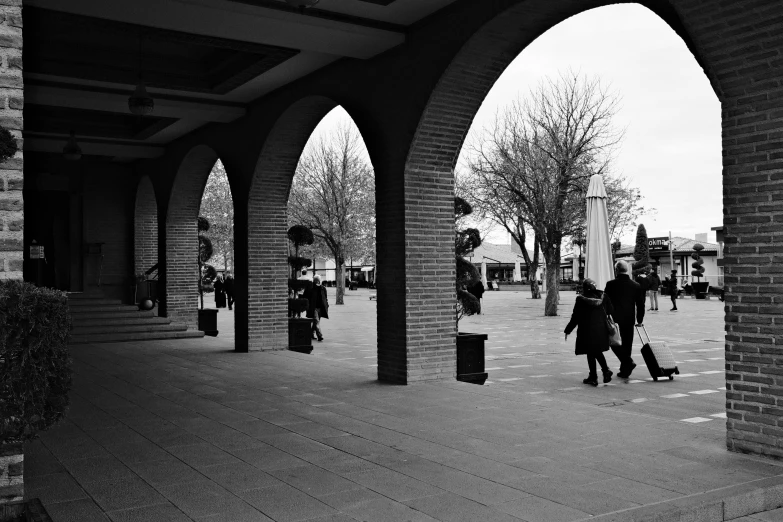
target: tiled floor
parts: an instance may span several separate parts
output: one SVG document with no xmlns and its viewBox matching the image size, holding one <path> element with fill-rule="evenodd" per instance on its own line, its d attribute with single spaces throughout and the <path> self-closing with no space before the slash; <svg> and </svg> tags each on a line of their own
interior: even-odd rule
<svg viewBox="0 0 783 522">
<path fill-rule="evenodd" d="M 779 464 L 725 451 L 721 303 L 683 300 L 678 313 L 660 311 L 644 320 L 652 336 L 670 342 L 682 372 L 672 381 L 652 382 L 639 356 L 633 378 L 593 388 L 580 383 L 586 372 L 585 358 L 573 356 L 573 336 L 565 344 L 562 332 L 573 304 L 573 294 L 562 294 L 562 317 L 544 318 L 542 301 L 529 300 L 526 293 L 496 292 L 485 294 L 485 315 L 463 319 L 460 330 L 488 332 L 487 358 L 491 378 L 486 386 L 449 382 L 404 387 L 378 383 L 375 376 L 375 303 L 365 290 L 348 293 L 345 306 L 329 308 L 332 319 L 323 322 L 325 339 L 310 355 L 287 352 L 234 354 L 229 312 L 220 311 L 220 337 L 178 341 L 73 346 L 76 374 L 68 419 L 27 447 L 25 477 L 28 497 L 40 497 L 55 521 L 120 521 L 195 520 L 199 521 L 482 520 L 570 521 L 664 501 L 783 474 Z M 778 520 L 774 511 L 748 520 Z"/>
</svg>

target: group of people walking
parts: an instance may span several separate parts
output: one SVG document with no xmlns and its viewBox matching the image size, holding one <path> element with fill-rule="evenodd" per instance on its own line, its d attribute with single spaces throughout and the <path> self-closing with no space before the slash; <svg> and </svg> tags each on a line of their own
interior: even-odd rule
<svg viewBox="0 0 783 522">
<path fill-rule="evenodd" d="M 631 355 L 634 336 L 634 327 L 642 327 L 645 313 L 645 292 L 640 284 L 632 280 L 628 272 L 628 264 L 621 260 L 615 264 L 615 279 L 607 283 L 603 292 L 596 288 L 596 283 L 590 279 L 584 279 L 582 294 L 577 297 L 571 318 L 564 331 L 566 341 L 573 330 L 577 329 L 575 355 L 587 355 L 589 375 L 583 382 L 594 386 L 598 386 L 597 365 L 601 367 L 604 383 L 610 382 L 614 374 L 609 368 L 604 353 L 610 349 L 607 316 L 611 316 L 618 327 L 621 339 L 621 345 L 610 347 L 621 364 L 617 376 L 621 378 L 629 378 L 636 365 Z"/>
<path fill-rule="evenodd" d="M 225 279 L 219 273 L 213 285 L 215 293 L 215 302 L 217 308 L 225 308 L 227 304 L 229 310 L 233 310 L 234 296 L 234 280 L 230 271 L 225 271 Z"/>
</svg>

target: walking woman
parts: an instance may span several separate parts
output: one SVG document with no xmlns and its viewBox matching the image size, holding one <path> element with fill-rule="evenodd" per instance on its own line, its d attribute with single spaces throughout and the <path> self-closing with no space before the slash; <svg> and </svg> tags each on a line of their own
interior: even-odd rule
<svg viewBox="0 0 783 522">
<path fill-rule="evenodd" d="M 589 369 L 589 376 L 582 382 L 594 386 L 598 385 L 596 361 L 600 366 L 603 374 L 603 382 L 607 383 L 611 381 L 613 373 L 608 366 L 604 354 L 609 348 L 609 338 L 607 330 L 606 315 L 613 312 L 611 300 L 604 297 L 603 292 L 597 289 L 594 281 L 590 278 L 583 280 L 582 295 L 577 296 L 571 319 L 565 329 L 565 340 L 576 327 L 577 335 L 575 350 L 575 355 L 586 355 Z"/>
<path fill-rule="evenodd" d="M 673 308 L 669 311 L 677 311 L 677 305 L 676 301 L 678 292 L 678 286 L 677 282 L 676 271 L 673 270 L 671 277 L 669 281 L 669 287 L 670 297 L 672 302 Z"/>
</svg>

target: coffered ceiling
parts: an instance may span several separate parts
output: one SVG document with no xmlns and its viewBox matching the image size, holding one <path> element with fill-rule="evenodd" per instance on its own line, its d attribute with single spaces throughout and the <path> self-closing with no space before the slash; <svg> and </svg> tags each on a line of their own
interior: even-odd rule
<svg viewBox="0 0 783 522">
<path fill-rule="evenodd" d="M 166 144 L 210 122 L 230 122 L 246 114 L 247 103 L 342 58 L 367 59 L 403 43 L 409 26 L 455 0 L 322 0 L 316 7 L 302 11 L 281 0 L 67 0 L 24 0 L 25 151 L 58 154 L 72 130 L 86 155 L 102 155 L 125 161 L 162 155 Z M 140 77 L 155 100 L 154 115 L 143 117 L 130 115 L 127 101 Z"/>
</svg>

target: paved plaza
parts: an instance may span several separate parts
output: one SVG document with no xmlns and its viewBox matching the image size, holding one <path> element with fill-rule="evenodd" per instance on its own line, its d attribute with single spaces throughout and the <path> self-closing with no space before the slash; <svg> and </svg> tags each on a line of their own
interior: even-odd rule
<svg viewBox="0 0 783 522">
<path fill-rule="evenodd" d="M 723 331 L 723 303 L 682 299 L 675 314 L 663 299 L 659 313 L 649 312 L 644 322 L 653 338 L 671 344 L 681 373 L 672 381 L 652 382 L 635 345 L 637 368 L 630 379 L 617 379 L 595 388 L 581 384 L 587 373 L 586 358 L 573 356 L 575 334 L 565 343 L 562 332 L 575 302 L 573 292 L 562 292 L 560 317 L 543 317 L 543 301 L 529 299 L 528 291 L 485 293 L 483 315 L 462 319 L 459 330 L 489 334 L 486 356 L 490 377 L 485 387 L 457 382 L 395 386 L 376 381 L 376 303 L 368 290 L 347 292 L 345 306 L 330 306 L 330 320 L 323 320 L 324 339 L 309 356 L 288 351 L 244 354 L 233 353 L 232 313 L 221 309 L 218 338 L 73 346 L 76 374 L 68 419 L 27 446 L 25 477 L 28 497 L 40 497 L 55 521 L 354 521 L 499 521 L 654 520 L 782 520 L 783 490 L 783 468 L 779 462 L 726 452 Z M 618 360 L 609 352 L 608 362 L 616 372 Z"/>
</svg>

